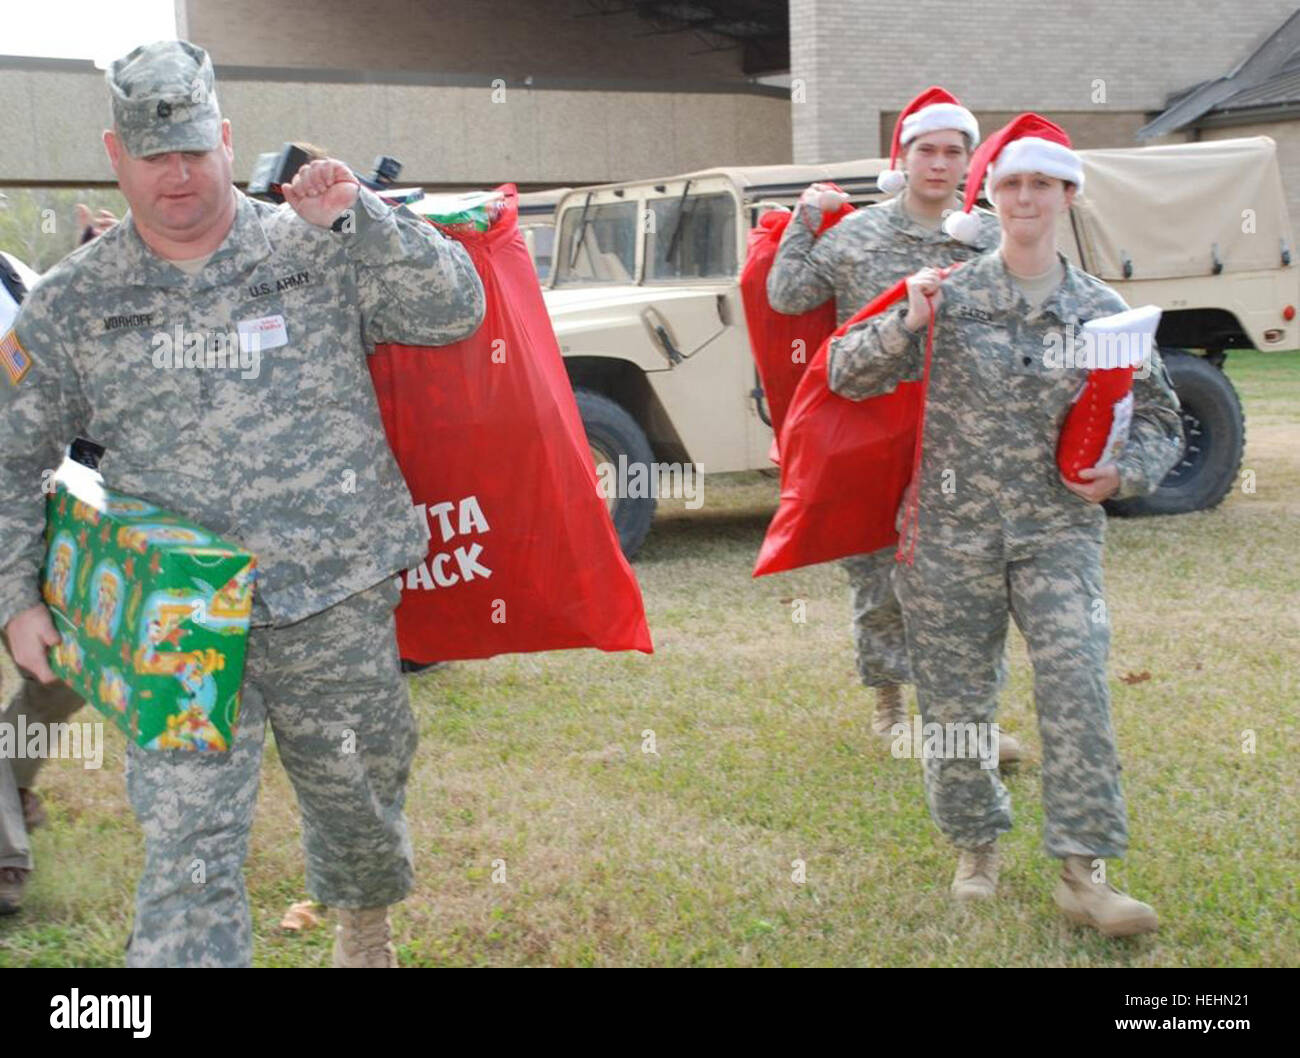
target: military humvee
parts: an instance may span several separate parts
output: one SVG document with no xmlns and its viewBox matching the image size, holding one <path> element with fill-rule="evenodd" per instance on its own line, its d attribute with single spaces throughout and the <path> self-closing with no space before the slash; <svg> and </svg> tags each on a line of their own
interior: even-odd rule
<svg viewBox="0 0 1300 1058">
<path fill-rule="evenodd" d="M 748 232 L 766 209 L 790 207 L 813 181 L 834 181 L 859 205 L 882 199 L 875 178 L 888 161 L 868 159 L 820 166 L 778 166 L 708 170 L 672 177 L 571 189 L 555 205 L 553 250 L 544 282 L 546 299 L 596 462 L 698 464 L 708 473 L 770 468 L 771 424 L 748 343 L 738 283 Z M 1157 338 L 1182 405 L 1187 441 L 1184 457 L 1152 496 L 1108 504 L 1116 514 L 1172 514 L 1218 505 L 1237 477 L 1246 435 L 1239 400 L 1221 368 L 1230 349 L 1286 350 L 1300 346 L 1292 236 L 1273 140 L 1261 137 L 1141 148 L 1082 151 L 1086 189 L 1062 223 L 1060 246 L 1074 262 L 1114 286 L 1131 305 L 1154 303 L 1164 310 Z M 643 496 L 611 497 L 611 511 L 625 551 L 634 555 L 651 526 L 656 500 Z"/>
</svg>

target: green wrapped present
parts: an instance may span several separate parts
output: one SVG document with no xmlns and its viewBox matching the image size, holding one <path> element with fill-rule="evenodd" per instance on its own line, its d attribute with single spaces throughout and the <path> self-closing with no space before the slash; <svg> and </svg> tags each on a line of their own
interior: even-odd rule
<svg viewBox="0 0 1300 1058">
<path fill-rule="evenodd" d="M 478 191 L 459 194 L 425 194 L 415 200 L 406 202 L 407 208 L 418 215 L 422 216 L 450 234 L 488 231 L 500 216 L 505 206 L 505 197 L 500 191 Z"/>
<path fill-rule="evenodd" d="M 256 562 L 254 555 L 182 518 L 143 501 L 108 490 L 90 477 L 61 473 L 47 507 L 47 554 L 41 590 L 62 639 L 51 651 L 51 665 L 56 674 L 145 749 L 228 750 L 236 730 Z"/>
</svg>

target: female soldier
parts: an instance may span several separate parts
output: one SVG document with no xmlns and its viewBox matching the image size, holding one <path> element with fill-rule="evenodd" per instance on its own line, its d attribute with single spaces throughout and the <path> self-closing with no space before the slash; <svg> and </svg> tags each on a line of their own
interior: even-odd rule
<svg viewBox="0 0 1300 1058">
<path fill-rule="evenodd" d="M 931 268 L 909 277 L 907 306 L 862 321 L 830 346 L 830 389 L 854 400 L 880 394 L 923 375 L 925 329 L 935 313 L 934 344 L 920 463 L 915 473 L 915 512 L 898 586 L 923 720 L 928 724 L 994 723 L 998 664 L 1011 615 L 1028 643 L 1043 750 L 1042 775 L 1046 850 L 1064 861 L 1055 901 L 1070 918 L 1117 937 L 1156 929 L 1156 912 L 1105 883 L 1102 858 L 1122 856 L 1127 846 L 1126 812 L 1109 709 L 1106 663 L 1109 638 L 1102 587 L 1103 500 L 1153 491 L 1181 454 L 1182 434 L 1178 403 L 1156 352 L 1135 383 L 1130 436 L 1118 460 L 1083 472 L 1083 484 L 1068 483 L 1057 470 L 1056 449 L 1062 423 L 1086 373 L 1055 354 L 1083 323 L 1127 309 L 1115 291 L 1072 266 L 1056 249 L 1057 222 L 1083 184 L 1082 164 L 1063 129 L 1036 115 L 1023 113 L 982 145 L 971 161 L 965 212 L 948 216 L 946 230 L 962 238 L 984 174 L 1002 231 L 1000 246 L 943 279 Z M 996 837 L 1011 828 L 1010 799 L 995 770 L 974 759 L 925 759 L 924 778 L 929 807 L 939 827 L 961 851 L 952 891 L 960 898 L 994 896 L 997 878 Z"/>
</svg>

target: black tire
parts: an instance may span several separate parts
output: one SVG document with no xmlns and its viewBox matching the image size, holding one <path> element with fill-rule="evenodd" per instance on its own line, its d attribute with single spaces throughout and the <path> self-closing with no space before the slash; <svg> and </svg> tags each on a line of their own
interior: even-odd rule
<svg viewBox="0 0 1300 1058">
<path fill-rule="evenodd" d="M 1237 480 L 1245 445 L 1245 422 L 1237 392 L 1224 372 L 1202 357 L 1176 350 L 1160 351 L 1182 408 L 1185 443 L 1183 456 L 1152 495 L 1107 502 L 1108 512 L 1121 516 L 1135 516 L 1176 514 L 1212 508 L 1220 503 Z"/>
<path fill-rule="evenodd" d="M 639 463 L 649 465 L 654 463 L 653 452 L 644 432 L 630 414 L 616 402 L 592 390 L 577 388 L 574 393 L 595 463 L 610 462 L 616 474 L 621 456 L 625 457 L 627 467 Z M 655 497 L 631 498 L 620 496 L 613 499 L 611 513 L 624 555 L 630 559 L 639 551 L 650 528 L 656 506 Z"/>
</svg>

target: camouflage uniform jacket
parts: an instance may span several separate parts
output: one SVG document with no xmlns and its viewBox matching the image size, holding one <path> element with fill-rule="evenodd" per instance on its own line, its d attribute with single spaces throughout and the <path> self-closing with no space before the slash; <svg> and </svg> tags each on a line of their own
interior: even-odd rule
<svg viewBox="0 0 1300 1058">
<path fill-rule="evenodd" d="M 769 274 L 767 290 L 770 305 L 778 312 L 795 315 L 811 310 L 833 296 L 836 300 L 837 324 L 841 324 L 887 288 L 924 267 L 940 267 L 971 258 L 999 244 L 1000 228 L 995 215 L 984 210 L 976 210 L 984 225 L 978 245 L 971 246 L 914 222 L 903 207 L 903 193 L 890 200 L 854 211 L 817 239 L 799 216 L 790 223 Z M 814 222 L 821 220 L 818 210 L 810 210 Z"/>
<path fill-rule="evenodd" d="M 58 466 L 66 444 L 79 433 L 108 447 L 100 469 L 110 487 L 170 509 L 244 545 L 257 555 L 260 570 L 254 623 L 289 624 L 317 612 L 422 559 L 428 536 L 385 440 L 365 356 L 377 342 L 442 345 L 473 334 L 485 314 L 483 288 L 464 249 L 406 210 L 394 210 L 364 188 L 353 211 L 353 231 L 336 232 L 306 223 L 289 208 L 254 201 L 234 190 L 238 204 L 231 232 L 201 271 L 193 277 L 149 251 L 130 217 L 56 265 L 29 294 L 7 342 L 17 338 L 27 369 L 0 387 L 0 625 L 37 601 L 45 522 L 43 472 Z M 238 328 L 258 320 L 264 327 L 257 373 L 238 365 Z M 215 367 L 174 366 L 202 340 Z"/>
<path fill-rule="evenodd" d="M 1061 481 L 1055 456 L 1062 423 L 1086 376 L 1088 368 L 1061 366 L 1084 359 L 1075 333 L 1083 322 L 1127 309 L 1123 299 L 1105 284 L 1074 267 L 1061 255 L 1066 278 L 1037 310 L 1031 311 L 1008 274 L 999 251 L 980 256 L 944 281 L 936 321 L 920 480 L 919 538 L 937 543 L 976 528 L 1000 530 L 1009 558 L 1055 529 L 1086 525 L 1101 528 L 1104 509 L 1072 493 Z M 831 390 L 856 400 L 892 391 L 902 381 L 920 379 L 923 369 L 925 328 L 910 334 L 903 325 L 906 303 L 860 323 L 830 345 L 828 369 Z M 1156 488 L 1181 455 L 1183 437 L 1179 405 L 1158 352 L 1153 351 L 1149 371 L 1135 378 L 1131 433 L 1118 461 L 1121 497 L 1145 494 Z M 1076 353 L 1065 355 L 1067 339 Z"/>
</svg>

